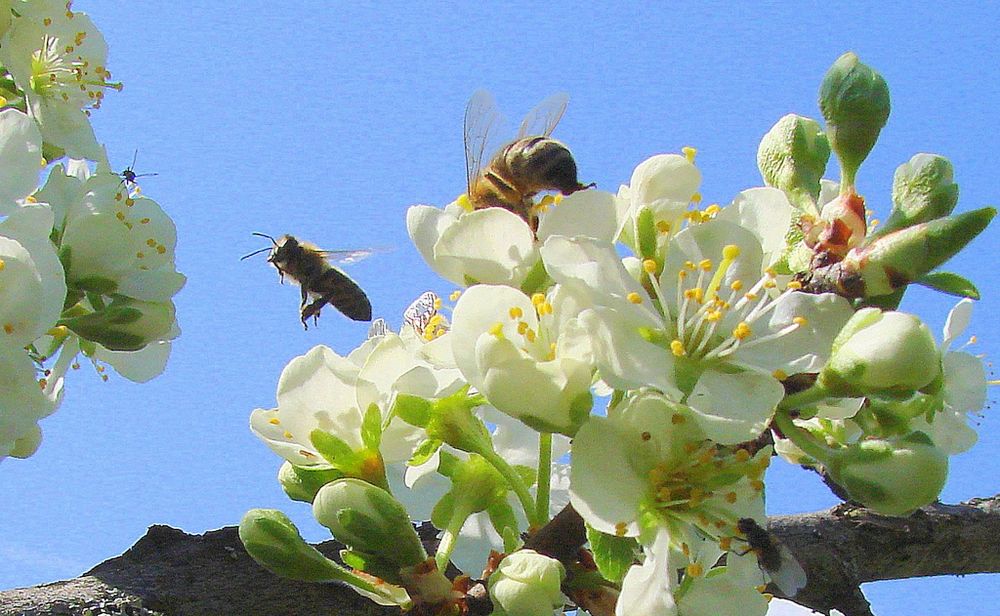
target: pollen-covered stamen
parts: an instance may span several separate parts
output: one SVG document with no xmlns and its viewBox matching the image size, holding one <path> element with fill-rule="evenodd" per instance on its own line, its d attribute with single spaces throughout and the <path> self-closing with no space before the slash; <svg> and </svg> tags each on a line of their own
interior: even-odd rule
<svg viewBox="0 0 1000 616">
<path fill-rule="evenodd" d="M 104 95 L 102 90 L 108 88 L 122 90 L 122 83 L 110 82 L 110 73 L 101 66 L 92 67 L 89 62 L 80 55 L 72 56 L 76 47 L 61 44 L 59 39 L 51 35 L 44 35 L 41 47 L 32 54 L 29 87 L 36 94 L 46 98 L 72 102 L 82 108 L 99 108 Z M 82 43 L 86 33 L 77 33 L 77 44 Z"/>
</svg>

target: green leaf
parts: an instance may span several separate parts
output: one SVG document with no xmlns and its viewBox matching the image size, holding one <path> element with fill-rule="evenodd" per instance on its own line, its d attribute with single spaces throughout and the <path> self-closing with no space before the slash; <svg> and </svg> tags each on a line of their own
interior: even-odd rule
<svg viewBox="0 0 1000 616">
<path fill-rule="evenodd" d="M 598 531 L 587 525 L 587 536 L 596 563 L 599 571 L 606 579 L 616 583 L 620 583 L 628 570 L 636 561 L 638 554 L 638 543 L 634 538 L 626 537 L 618 537 Z"/>
<path fill-rule="evenodd" d="M 927 274 L 914 281 L 918 284 L 951 295 L 979 300 L 981 296 L 975 285 L 967 279 L 955 273 L 942 271 Z"/>
<path fill-rule="evenodd" d="M 427 462 L 442 445 L 441 441 L 434 439 L 429 439 L 424 441 L 417 447 L 407 463 L 410 466 L 418 466 Z"/>
<path fill-rule="evenodd" d="M 454 509 L 455 498 L 452 491 L 448 491 L 435 505 L 431 514 L 431 521 L 434 526 L 440 529 L 446 528 L 450 522 L 453 515 Z"/>
<path fill-rule="evenodd" d="M 377 404 L 371 403 L 364 414 L 363 421 L 361 428 L 361 435 L 362 441 L 366 448 L 373 450 L 378 450 L 381 438 L 382 429 L 381 424 L 381 412 Z"/>
<path fill-rule="evenodd" d="M 405 394 L 398 394 L 393 409 L 393 414 L 400 417 L 404 421 L 412 425 L 419 427 L 426 427 L 429 423 L 433 406 L 432 403 L 421 397 Z"/>
<path fill-rule="evenodd" d="M 351 448 L 345 441 L 334 435 L 319 429 L 314 429 L 310 434 L 310 441 L 319 453 L 335 468 L 349 474 L 363 463 L 362 457 Z"/>
</svg>

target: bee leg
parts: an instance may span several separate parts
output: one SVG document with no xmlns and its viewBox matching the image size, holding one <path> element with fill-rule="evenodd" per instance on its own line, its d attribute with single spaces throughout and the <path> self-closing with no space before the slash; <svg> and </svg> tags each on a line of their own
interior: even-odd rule
<svg viewBox="0 0 1000 616">
<path fill-rule="evenodd" d="M 308 292 L 304 286 L 300 288 L 301 292 L 301 298 L 300 309 L 304 309 L 306 305 L 308 298 Z"/>
<path fill-rule="evenodd" d="M 304 325 L 308 330 L 308 319 L 312 317 L 314 325 L 318 325 L 318 319 L 322 309 L 326 302 L 324 299 L 320 298 L 307 305 L 303 305 L 301 312 L 301 319 Z"/>
</svg>

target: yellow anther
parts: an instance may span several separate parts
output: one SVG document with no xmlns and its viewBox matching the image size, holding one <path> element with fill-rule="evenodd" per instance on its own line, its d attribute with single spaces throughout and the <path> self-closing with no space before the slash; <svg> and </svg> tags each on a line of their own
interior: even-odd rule
<svg viewBox="0 0 1000 616">
<path fill-rule="evenodd" d="M 658 267 L 656 262 L 652 259 L 647 259 L 642 262 L 642 264 L 644 271 L 651 274 L 656 272 Z"/>
<path fill-rule="evenodd" d="M 771 267 L 765 268 L 765 272 L 767 276 L 773 278 L 777 277 L 777 272 Z"/>
<path fill-rule="evenodd" d="M 730 537 L 722 537 L 719 541 L 719 546 L 722 551 L 728 552 L 731 548 L 732 538 Z"/>
<path fill-rule="evenodd" d="M 26 197 L 25 196 L 25 201 L 29 203 L 38 203 L 37 198 L 36 199 L 34 195 L 30 195 Z"/>
<path fill-rule="evenodd" d="M 129 198 L 126 198 L 125 203 L 127 207 L 131 207 L 134 205 L 135 201 L 131 197 L 127 197 Z"/>
<path fill-rule="evenodd" d="M 751 488 L 758 492 L 762 492 L 764 488 L 764 484 L 761 480 L 757 479 L 751 479 L 749 482 Z"/>
<path fill-rule="evenodd" d="M 725 498 L 726 501 L 731 504 L 735 504 L 737 501 L 737 496 L 736 492 L 730 492 L 726 493 Z"/>
<path fill-rule="evenodd" d="M 462 292 L 461 290 L 454 290 L 449 296 L 449 300 L 452 302 L 456 302 L 459 298 L 461 296 Z"/>
<path fill-rule="evenodd" d="M 523 321 L 519 321 L 517 326 L 517 330 L 520 335 L 524 335 L 526 331 L 528 331 L 529 327 L 527 323 Z"/>
<path fill-rule="evenodd" d="M 752 301 L 757 299 L 759 296 L 755 293 L 748 293 L 743 296 L 749 301 Z"/>
<path fill-rule="evenodd" d="M 723 313 L 721 310 L 711 310 L 705 314 L 704 319 L 707 322 L 717 322 L 721 320 Z"/>
<path fill-rule="evenodd" d="M 737 258 L 740 254 L 740 247 L 734 244 L 729 244 L 724 247 L 722 252 L 725 259 L 733 259 Z"/>
<path fill-rule="evenodd" d="M 792 319 L 793 323 L 801 327 L 805 327 L 808 323 L 808 319 L 801 316 L 797 316 Z"/>
<path fill-rule="evenodd" d="M 656 227 L 658 231 L 665 234 L 670 232 L 671 227 L 669 223 L 661 220 L 656 223 Z"/>
<path fill-rule="evenodd" d="M 704 290 L 699 287 L 689 289 L 684 292 L 684 296 L 688 299 L 691 299 L 699 303 L 702 303 L 704 299 Z"/>
<path fill-rule="evenodd" d="M 14 328 L 13 324 L 9 323 L 7 323 L 3 325 L 3 330 L 9 335 L 13 333 L 14 332 Z"/>
<path fill-rule="evenodd" d="M 287 439 L 291 440 L 293 437 L 292 433 L 286 430 L 287 431 L 284 431 L 283 436 L 286 440 Z"/>
<path fill-rule="evenodd" d="M 523 312 L 521 308 L 517 306 L 513 306 L 508 310 L 509 317 L 513 320 L 519 319 L 523 316 Z"/>
<path fill-rule="evenodd" d="M 780 369 L 777 369 L 772 372 L 772 376 L 778 380 L 782 381 L 788 378 L 788 374 L 784 371 Z"/>
<path fill-rule="evenodd" d="M 702 200 L 702 196 L 701 194 L 696 192 L 696 193 L 692 194 L 690 200 L 692 203 L 697 204 L 701 202 Z"/>
<path fill-rule="evenodd" d="M 772 289 L 776 288 L 777 284 L 774 280 L 767 280 L 766 282 L 765 280 L 763 287 L 767 289 Z"/>
<path fill-rule="evenodd" d="M 671 492 L 669 487 L 663 486 L 658 489 L 656 493 L 658 500 L 665 502 L 669 501 L 671 496 Z"/>
<path fill-rule="evenodd" d="M 697 152 L 696 148 L 689 146 L 684 146 L 681 151 L 689 163 L 694 163 Z"/>
<path fill-rule="evenodd" d="M 734 456 L 737 462 L 743 463 L 747 461 L 752 457 L 749 451 L 741 448 L 735 452 Z"/>
<path fill-rule="evenodd" d="M 497 322 L 487 331 L 498 339 L 504 339 L 503 330 L 503 323 Z"/>
<path fill-rule="evenodd" d="M 732 336 L 738 340 L 744 340 L 752 334 L 752 331 L 749 325 L 745 322 L 741 322 L 733 329 Z"/>
<path fill-rule="evenodd" d="M 683 344 L 680 340 L 675 340 L 670 343 L 670 349 L 674 356 L 680 357 L 686 355 L 686 351 Z"/>
<path fill-rule="evenodd" d="M 638 304 L 642 303 L 642 298 L 639 293 L 635 292 L 630 292 L 627 296 L 628 301 L 634 304 Z"/>
<path fill-rule="evenodd" d="M 150 238 L 146 240 L 146 244 L 150 247 L 154 247 L 158 244 L 154 238 Z"/>
<path fill-rule="evenodd" d="M 0 271 L 2 271 L 4 270 L 6 266 L 5 262 L 1 257 L 0 260 Z"/>
<path fill-rule="evenodd" d="M 715 216 L 721 211 L 721 207 L 717 204 L 711 204 L 705 209 L 705 213 L 711 216 Z"/>
<path fill-rule="evenodd" d="M 674 425 L 679 425 L 685 423 L 687 420 L 685 416 L 679 413 L 674 413 L 671 417 L 671 423 Z"/>
<path fill-rule="evenodd" d="M 691 563 L 686 568 L 686 574 L 691 577 L 700 577 L 704 574 L 704 570 L 702 565 L 698 563 Z"/>
<path fill-rule="evenodd" d="M 270 418 L 267 423 L 274 425 L 278 425 L 281 423 L 279 418 L 275 417 L 274 418 Z"/>
<path fill-rule="evenodd" d="M 795 290 L 800 290 L 803 286 L 801 282 L 793 280 L 794 281 L 789 281 L 786 285 L 786 289 Z"/>
<path fill-rule="evenodd" d="M 697 268 L 696 267 L 693 261 L 688 260 L 684 262 L 684 267 L 688 269 L 689 270 L 693 271 Z"/>
<path fill-rule="evenodd" d="M 538 314 L 543 316 L 548 315 L 553 313 L 553 307 L 549 302 L 545 301 L 537 307 Z"/>
<path fill-rule="evenodd" d="M 120 211 L 116 213 L 116 218 L 121 221 L 123 221 L 125 220 L 125 216 L 123 212 Z"/>
<path fill-rule="evenodd" d="M 531 298 L 531 303 L 537 308 L 541 304 L 545 302 L 545 298 L 544 294 L 540 293 L 534 293 Z"/>
<path fill-rule="evenodd" d="M 685 542 L 681 544 L 681 549 L 682 553 L 686 556 L 690 556 L 690 549 L 689 545 Z"/>
<path fill-rule="evenodd" d="M 713 269 L 714 265 L 711 259 L 703 259 L 698 263 L 698 267 L 704 271 L 710 271 Z"/>
<path fill-rule="evenodd" d="M 683 446 L 685 453 L 690 454 L 694 453 L 699 447 L 696 443 L 690 442 L 686 442 Z"/>
<path fill-rule="evenodd" d="M 536 339 L 536 334 L 534 330 L 528 329 L 524 334 L 524 335 L 528 342 L 534 342 Z"/>
<path fill-rule="evenodd" d="M 682 270 L 678 270 L 678 279 L 682 281 L 686 278 L 688 274 L 688 270 L 680 269 Z"/>
<path fill-rule="evenodd" d="M 624 522 L 620 522 L 615 525 L 615 536 L 621 537 L 625 535 L 627 528 L 627 524 Z"/>
<path fill-rule="evenodd" d="M 145 217 L 139 220 L 140 224 L 147 224 L 149 223 L 151 219 L 147 217 Z"/>
<path fill-rule="evenodd" d="M 461 194 L 456 200 L 456 204 L 467 212 L 471 212 L 474 208 L 472 203 L 467 194 Z"/>
</svg>

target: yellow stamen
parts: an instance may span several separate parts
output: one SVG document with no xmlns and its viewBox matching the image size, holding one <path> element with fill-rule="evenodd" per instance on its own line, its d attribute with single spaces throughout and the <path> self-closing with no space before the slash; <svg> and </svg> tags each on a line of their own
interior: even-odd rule
<svg viewBox="0 0 1000 616">
<path fill-rule="evenodd" d="M 681 151 L 689 163 L 694 163 L 697 152 L 696 148 L 690 146 L 686 146 L 681 149 Z"/>
<path fill-rule="evenodd" d="M 517 306 L 513 306 L 508 310 L 509 317 L 513 320 L 519 319 L 523 316 L 523 312 L 521 308 Z"/>
<path fill-rule="evenodd" d="M 503 330 L 503 323 L 497 322 L 487 331 L 498 339 L 504 339 Z"/>
<path fill-rule="evenodd" d="M 463 209 L 468 212 L 472 212 L 474 208 L 472 203 L 467 194 L 462 194 L 457 198 L 456 203 Z"/>
<path fill-rule="evenodd" d="M 525 335 L 525 332 L 528 331 L 529 327 L 527 323 L 523 321 L 520 321 L 517 326 L 517 330 L 520 335 Z"/>
<path fill-rule="evenodd" d="M 454 290 L 449 296 L 449 300 L 452 302 L 456 302 L 459 298 L 461 296 L 462 292 L 461 290 Z"/>
<path fill-rule="evenodd" d="M 291 440 L 293 437 L 292 433 L 288 431 L 284 431 L 283 436 L 286 440 L 287 439 Z"/>
<path fill-rule="evenodd" d="M 737 461 L 741 463 L 748 461 L 751 457 L 749 451 L 745 449 L 740 449 L 735 452 L 734 456 Z"/>
<path fill-rule="evenodd" d="M 3 329 L 8 335 L 13 333 L 14 329 L 14 328 L 13 324 L 9 323 L 7 323 L 3 325 Z"/>
<path fill-rule="evenodd" d="M 675 356 L 680 357 L 686 355 L 686 351 L 683 344 L 680 340 L 675 340 L 670 343 L 670 347 L 671 351 Z"/>
<path fill-rule="evenodd" d="M 686 417 L 679 413 L 674 413 L 671 417 L 671 424 L 676 425 L 682 424 L 686 422 Z"/>
<path fill-rule="evenodd" d="M 794 281 L 789 281 L 786 285 L 786 289 L 795 290 L 800 290 L 803 286 L 801 282 L 793 280 Z"/>
<path fill-rule="evenodd" d="M 721 207 L 717 204 L 711 204 L 705 209 L 705 213 L 711 216 L 715 216 L 721 211 Z"/>
<path fill-rule="evenodd" d="M 711 259 L 704 259 L 699 262 L 698 267 L 705 271 L 711 271 L 713 267 L 713 263 Z"/>
<path fill-rule="evenodd" d="M 615 536 L 621 537 L 625 535 L 627 528 L 627 524 L 624 522 L 620 522 L 615 525 Z"/>
<path fill-rule="evenodd" d="M 280 423 L 280 419 L 275 417 L 274 418 L 270 418 L 268 421 L 269 424 L 274 425 L 279 425 Z"/>
<path fill-rule="evenodd" d="M 728 492 L 725 496 L 725 500 L 729 503 L 734 505 L 737 501 L 737 494 L 734 492 Z"/>
<path fill-rule="evenodd" d="M 661 220 L 656 223 L 656 227 L 658 231 L 665 234 L 669 232 L 671 228 L 669 223 Z"/>
<path fill-rule="evenodd" d="M 750 336 L 752 333 L 750 326 L 745 322 L 741 322 L 733 329 L 732 336 L 738 340 L 743 340 Z"/>
<path fill-rule="evenodd" d="M 635 292 L 630 292 L 627 296 L 628 301 L 634 304 L 638 304 L 642 303 L 642 298 L 639 293 Z"/>
<path fill-rule="evenodd" d="M 772 372 L 772 376 L 780 381 L 782 381 L 788 378 L 788 374 L 784 371 L 779 369 L 777 369 Z"/>
<path fill-rule="evenodd" d="M 540 293 L 534 293 L 531 298 L 531 303 L 537 308 L 541 304 L 545 302 L 545 298 L 544 294 Z"/>
<path fill-rule="evenodd" d="M 797 316 L 792 319 L 793 323 L 801 327 L 803 327 L 807 325 L 808 324 L 808 320 L 804 317 L 800 316 Z"/>
<path fill-rule="evenodd" d="M 719 546 L 721 550 L 728 552 L 731 548 L 732 538 L 730 537 L 722 537 L 719 541 Z"/>
<path fill-rule="evenodd" d="M 693 193 L 690 199 L 692 203 L 697 204 L 701 202 L 702 200 L 702 195 L 699 193 Z"/>
<path fill-rule="evenodd" d="M 702 565 L 698 563 L 692 563 L 686 567 L 686 575 L 693 577 L 700 577 L 704 574 L 704 570 Z"/>
<path fill-rule="evenodd" d="M 715 298 L 722 282 L 723 277 L 740 253 L 739 246 L 732 244 L 724 246 L 722 253 L 723 259 L 715 273 L 707 289 L 709 298 Z"/>
<path fill-rule="evenodd" d="M 642 262 L 643 270 L 651 275 L 657 271 L 657 266 L 656 262 L 652 259 L 647 259 Z"/>
<path fill-rule="evenodd" d="M 524 335 L 528 342 L 534 342 L 536 339 L 536 335 L 534 330 L 528 329 L 525 333 Z"/>
<path fill-rule="evenodd" d="M 2 271 L 4 270 L 6 266 L 5 262 L 1 257 L 0 260 L 0 271 Z"/>
<path fill-rule="evenodd" d="M 758 492 L 762 492 L 764 488 L 764 485 L 762 481 L 758 479 L 753 479 L 749 481 L 749 483 L 752 489 Z"/>
</svg>

